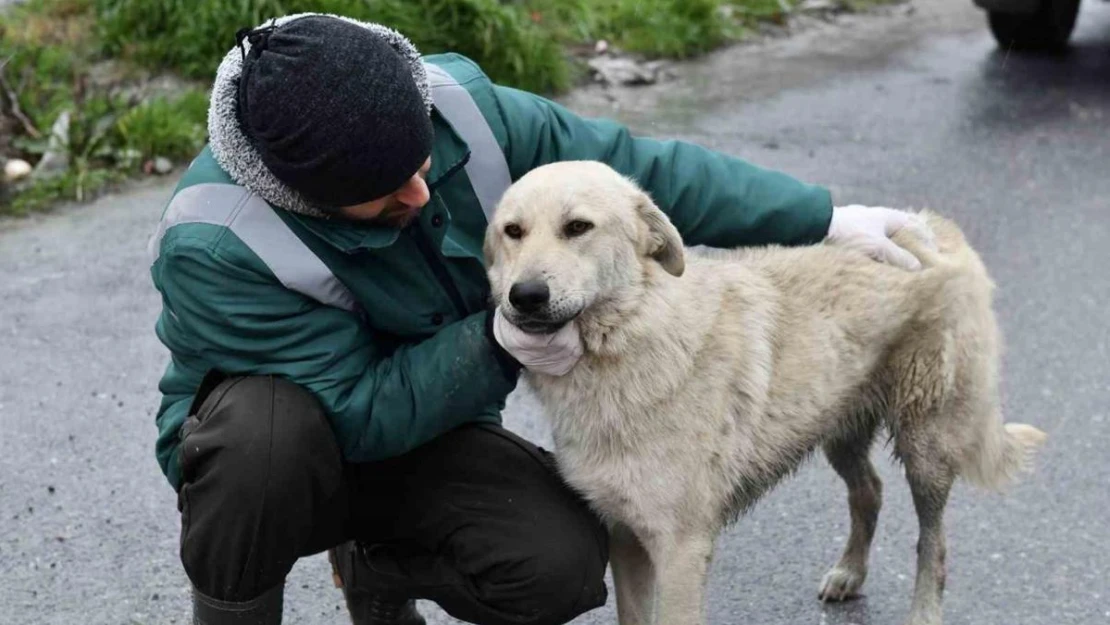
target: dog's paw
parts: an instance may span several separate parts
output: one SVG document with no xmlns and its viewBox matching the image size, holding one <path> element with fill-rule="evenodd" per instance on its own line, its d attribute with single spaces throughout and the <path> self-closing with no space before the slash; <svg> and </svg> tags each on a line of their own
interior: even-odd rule
<svg viewBox="0 0 1110 625">
<path fill-rule="evenodd" d="M 859 589 L 861 588 L 866 577 L 866 570 L 861 571 L 838 564 L 825 574 L 820 584 L 819 591 L 819 599 L 824 602 L 835 601 L 843 601 L 857 597 Z"/>
</svg>

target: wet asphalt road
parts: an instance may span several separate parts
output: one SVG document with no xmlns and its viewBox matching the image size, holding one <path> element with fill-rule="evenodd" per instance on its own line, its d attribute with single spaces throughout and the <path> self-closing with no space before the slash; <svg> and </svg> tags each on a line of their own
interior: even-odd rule
<svg viewBox="0 0 1110 625">
<path fill-rule="evenodd" d="M 585 91 L 566 100 L 581 111 L 618 116 L 641 132 L 694 140 L 834 188 L 837 202 L 936 207 L 961 222 L 999 283 L 998 308 L 1008 342 L 1004 371 L 1007 419 L 1035 424 L 1051 436 L 1036 473 L 1003 498 L 957 485 L 948 513 L 949 563 L 946 622 L 952 625 L 1053 625 L 1110 623 L 1110 529 L 1104 513 L 1110 502 L 1110 131 L 1110 5 L 1086 3 L 1071 54 L 1049 60 L 996 51 L 977 11 L 952 0 L 937 0 L 909 17 L 898 11 L 761 45 L 730 50 L 690 68 L 674 84 L 604 97 Z M 152 415 L 164 354 L 151 331 L 158 304 L 146 271 L 145 241 L 169 190 L 165 184 L 154 184 L 91 206 L 0 228 L 0 625 L 185 623 L 188 598 L 186 581 L 176 557 L 177 523 L 173 497 L 154 464 Z M 814 461 L 720 539 L 708 600 L 711 624 L 900 624 L 910 603 L 916 523 L 906 487 L 883 449 L 875 451 L 887 487 L 865 598 L 837 607 L 816 602 L 816 581 L 837 556 L 848 529 L 844 488 L 822 460 Z M 287 584 L 287 623 L 343 623 L 323 557 L 301 560 Z M 545 426 L 527 396 L 513 396 L 506 424 L 543 443 Z M 583 624 L 616 622 L 611 604 L 576 621 Z M 453 622 L 429 607 L 434 624 Z"/>
</svg>

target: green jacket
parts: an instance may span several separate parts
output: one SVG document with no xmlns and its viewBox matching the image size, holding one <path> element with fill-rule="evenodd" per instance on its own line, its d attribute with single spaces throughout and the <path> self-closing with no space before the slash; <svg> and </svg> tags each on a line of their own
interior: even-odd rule
<svg viewBox="0 0 1110 625">
<path fill-rule="evenodd" d="M 405 231 L 326 219 L 272 207 L 272 211 L 355 297 L 357 312 L 327 305 L 289 287 L 232 227 L 211 218 L 162 225 L 152 244 L 156 257 L 150 272 L 164 304 L 155 331 L 172 356 L 158 388 L 164 396 L 157 414 L 157 459 L 170 484 L 179 488 L 179 432 L 202 377 L 213 368 L 232 374 L 274 374 L 304 385 L 321 400 L 347 461 L 379 460 L 405 452 L 464 422 L 497 418 L 517 380 L 498 365 L 497 350 L 484 334 L 489 292 L 481 252 L 486 219 L 464 167 L 471 154 L 467 144 L 438 110 L 433 111 L 435 138 L 429 184 L 433 196 L 416 223 Z M 512 180 L 545 163 L 563 160 L 600 160 L 638 181 L 670 217 L 688 244 L 722 247 L 772 243 L 805 244 L 824 239 L 833 209 L 828 191 L 688 143 L 635 137 L 612 121 L 585 119 L 544 98 L 493 84 L 472 61 L 455 54 L 425 57 L 454 77 L 474 101 L 502 151 Z M 217 191 L 206 196 L 204 210 L 223 202 L 230 211 L 252 194 L 232 180 L 207 146 L 184 174 L 170 202 L 181 200 L 198 184 Z"/>
</svg>

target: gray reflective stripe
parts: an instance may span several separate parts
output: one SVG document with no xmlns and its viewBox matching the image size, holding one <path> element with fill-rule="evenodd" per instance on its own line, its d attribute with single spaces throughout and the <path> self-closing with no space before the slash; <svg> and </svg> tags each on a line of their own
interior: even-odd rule
<svg viewBox="0 0 1110 625">
<path fill-rule="evenodd" d="M 492 219 L 495 208 L 502 195 L 511 183 L 510 171 L 502 151 L 488 123 L 471 96 L 453 77 L 440 67 L 425 63 L 435 105 L 469 146 L 471 153 L 465 168 L 468 177 L 488 221 Z"/>
<path fill-rule="evenodd" d="M 173 226 L 186 223 L 206 223 L 227 227 L 262 260 L 283 285 L 325 304 L 351 311 L 358 311 L 357 300 L 320 259 L 296 235 L 263 199 L 237 185 L 206 183 L 185 188 L 174 196 L 149 244 L 150 255 L 156 261 L 165 232 Z M 487 220 L 491 220 L 498 201 L 512 182 L 508 164 L 492 130 L 471 96 L 449 73 L 435 65 L 426 64 L 434 104 L 468 145 L 470 156 L 464 168 Z"/>
<path fill-rule="evenodd" d="M 359 309 L 353 295 L 262 198 L 237 185 L 212 183 L 189 186 L 177 193 L 167 208 L 150 244 L 152 258 L 157 259 L 162 238 L 167 230 L 173 226 L 188 223 L 205 223 L 227 227 L 262 261 L 286 288 L 303 294 L 324 304 L 354 312 Z"/>
</svg>

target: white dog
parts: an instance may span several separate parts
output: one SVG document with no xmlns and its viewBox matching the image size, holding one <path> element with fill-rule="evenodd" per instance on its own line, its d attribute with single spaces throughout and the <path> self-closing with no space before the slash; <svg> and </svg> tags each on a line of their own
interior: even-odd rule
<svg viewBox="0 0 1110 625">
<path fill-rule="evenodd" d="M 762 248 L 692 256 L 667 218 L 635 184 L 599 162 L 562 162 L 534 169 L 506 191 L 488 231 L 485 245 L 493 296 L 508 320 L 526 331 L 545 332 L 576 322 L 585 346 L 583 358 L 566 376 L 527 375 L 552 424 L 559 468 L 570 485 L 583 494 L 612 527 L 611 557 L 620 625 L 702 625 L 704 587 L 717 534 L 819 446 L 847 484 L 852 528 L 842 558 L 822 579 L 818 595 L 826 601 L 854 596 L 866 578 L 869 550 L 881 502 L 881 482 L 867 456 L 878 427 L 884 426 L 906 471 L 920 525 L 917 574 L 909 625 L 939 625 L 945 572 L 945 540 L 942 518 L 950 488 L 958 476 L 987 488 L 1001 488 L 1024 464 L 1046 435 L 1032 426 L 1002 423 L 998 386 L 999 336 L 991 305 L 994 284 L 955 224 L 929 212 L 920 214 L 936 237 L 937 251 L 901 232 L 895 240 L 921 260 L 923 269 L 914 273 L 873 261 L 857 250 L 831 245 Z"/>
</svg>

